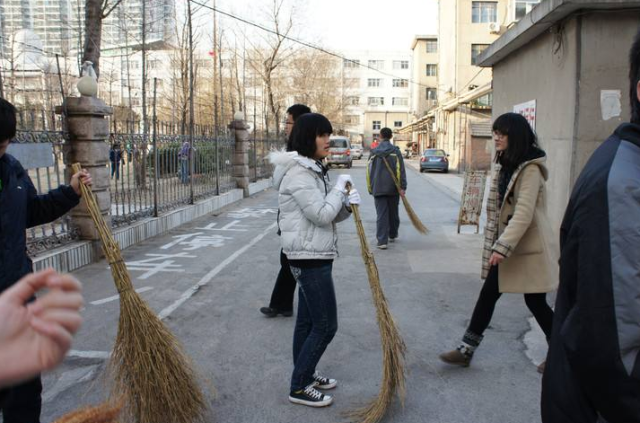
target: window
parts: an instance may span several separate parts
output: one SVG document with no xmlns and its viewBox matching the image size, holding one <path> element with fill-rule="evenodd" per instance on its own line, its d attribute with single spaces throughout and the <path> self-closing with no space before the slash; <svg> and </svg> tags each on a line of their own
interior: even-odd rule
<svg viewBox="0 0 640 423">
<path fill-rule="evenodd" d="M 434 77 L 437 76 L 437 72 L 438 66 L 437 64 L 427 64 L 426 67 L 426 76 L 430 76 Z"/>
<path fill-rule="evenodd" d="M 492 107 L 493 98 L 493 94 L 489 93 L 484 96 L 481 97 L 472 102 L 472 107 L 481 108 L 488 108 Z"/>
<path fill-rule="evenodd" d="M 352 96 L 347 98 L 347 104 L 349 105 L 356 106 L 360 104 L 360 98 L 356 96 Z"/>
<path fill-rule="evenodd" d="M 358 115 L 349 115 L 345 116 L 345 122 L 346 124 L 357 125 L 359 124 L 360 120 Z"/>
<path fill-rule="evenodd" d="M 393 87 L 396 88 L 407 88 L 408 86 L 408 80 L 406 79 L 393 79 Z"/>
<path fill-rule="evenodd" d="M 368 87 L 380 87 L 382 86 L 381 79 L 375 79 L 371 78 L 369 79 L 368 80 Z"/>
<path fill-rule="evenodd" d="M 372 121 L 372 130 L 380 130 L 381 128 L 381 121 L 377 120 L 373 120 L 375 121 Z"/>
<path fill-rule="evenodd" d="M 497 2 L 473 1 L 472 4 L 472 23 L 488 23 L 497 22 Z"/>
<path fill-rule="evenodd" d="M 515 0 L 515 16 L 516 20 L 520 20 L 534 8 L 541 0 Z"/>
<path fill-rule="evenodd" d="M 392 100 L 392 105 L 397 106 L 408 106 L 408 98 L 404 97 L 393 97 Z"/>
<path fill-rule="evenodd" d="M 360 60 L 346 59 L 344 59 L 343 62 L 345 68 L 358 68 L 360 64 Z"/>
<path fill-rule="evenodd" d="M 384 97 L 368 97 L 368 105 L 373 106 L 384 105 Z"/>
<path fill-rule="evenodd" d="M 471 63 L 472 65 L 476 65 L 478 61 L 478 56 L 490 45 L 486 44 L 472 44 L 471 51 Z"/>
<path fill-rule="evenodd" d="M 394 121 L 394 127 L 399 128 L 401 128 L 403 123 L 402 121 Z"/>
<path fill-rule="evenodd" d="M 437 92 L 436 88 L 426 88 L 426 99 L 429 100 L 437 100 Z"/>
<path fill-rule="evenodd" d="M 394 70 L 405 69 L 409 69 L 409 61 L 393 61 L 393 68 Z"/>
<path fill-rule="evenodd" d="M 426 52 L 429 53 L 437 53 L 438 51 L 438 45 L 437 40 L 433 39 L 435 40 L 427 40 L 426 45 Z"/>
<path fill-rule="evenodd" d="M 369 60 L 368 63 L 368 65 L 370 68 L 377 69 L 379 70 L 384 68 L 384 61 L 382 60 Z"/>
</svg>

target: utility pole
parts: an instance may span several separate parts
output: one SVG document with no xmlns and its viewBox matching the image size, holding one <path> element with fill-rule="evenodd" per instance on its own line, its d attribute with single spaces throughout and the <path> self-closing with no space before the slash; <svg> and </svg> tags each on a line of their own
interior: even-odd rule
<svg viewBox="0 0 640 423">
<path fill-rule="evenodd" d="M 142 97 L 143 141 L 143 161 L 146 157 L 146 151 L 148 131 L 147 109 L 146 104 L 146 39 L 146 1 L 142 0 L 142 5 L 142 45 L 141 52 L 142 56 L 141 60 L 142 72 Z M 140 180 L 144 182 L 144 175 L 140 175 Z"/>
<path fill-rule="evenodd" d="M 216 4 L 216 0 L 213 0 L 213 46 L 214 56 L 213 79 L 214 108 L 214 120 L 215 130 L 214 134 L 216 138 L 216 143 L 218 138 L 219 130 L 218 105 L 217 84 L 217 56 L 221 53 L 218 51 L 217 38 L 217 25 Z"/>
<path fill-rule="evenodd" d="M 194 128 L 194 75 L 193 68 L 194 70 L 193 55 L 193 36 L 192 19 L 191 2 L 187 0 L 188 12 L 189 47 L 189 97 L 190 118 L 189 125 L 189 157 L 188 155 L 190 174 L 189 173 L 190 189 L 190 204 L 194 204 L 194 191 L 193 183 L 194 169 L 193 150 Z"/>
<path fill-rule="evenodd" d="M 154 207 L 153 209 L 154 217 L 158 217 L 158 187 L 157 187 L 159 175 L 159 171 L 158 166 L 159 160 L 157 144 L 157 115 L 156 111 L 157 95 L 157 78 L 154 77 L 153 82 L 153 144 L 154 166 L 153 194 L 153 201 Z"/>
</svg>

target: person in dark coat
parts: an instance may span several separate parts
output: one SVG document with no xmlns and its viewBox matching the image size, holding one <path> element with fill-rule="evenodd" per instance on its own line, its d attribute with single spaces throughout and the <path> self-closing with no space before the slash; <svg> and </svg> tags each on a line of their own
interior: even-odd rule
<svg viewBox="0 0 640 423">
<path fill-rule="evenodd" d="M 561 227 L 560 283 L 556 303 L 552 334 L 542 386 L 542 423 L 640 423 L 640 149 L 640 31 L 633 45 L 630 56 L 630 80 L 631 122 L 621 124 L 615 131 L 593 154 L 576 181 Z"/>
<path fill-rule="evenodd" d="M 407 185 L 406 172 L 401 152 L 399 148 L 391 144 L 392 132 L 390 128 L 381 128 L 380 133 L 382 140 L 376 148 L 372 149 L 367 169 L 367 185 L 370 194 L 374 196 L 377 218 L 377 248 L 382 249 L 387 249 L 388 242 L 395 242 L 398 236 L 400 222 L 399 215 L 399 207 L 400 195 L 404 196 Z M 400 182 L 401 189 L 399 193 L 393 177 Z M 393 172 L 393 176 L 385 164 L 385 159 Z"/>
<path fill-rule="evenodd" d="M 293 312 L 293 307 L 294 295 L 296 287 L 296 281 L 290 269 L 287 257 L 281 248 L 280 259 L 281 268 L 278 274 L 272 293 L 269 306 L 260 308 L 260 312 L 267 317 L 275 317 L 279 315 L 286 317 L 292 316 Z M 287 137 L 287 151 L 292 151 L 292 146 L 290 137 L 294 123 L 300 116 L 312 112 L 308 106 L 301 104 L 296 104 L 289 107 L 286 112 L 285 133 Z"/>
<path fill-rule="evenodd" d="M 122 153 L 120 144 L 117 142 L 113 143 L 113 144 L 109 154 L 111 165 L 111 177 L 113 180 L 114 174 L 118 181 L 120 174 L 120 166 L 122 158 Z"/>
<path fill-rule="evenodd" d="M 80 182 L 91 184 L 91 176 L 84 170 L 73 175 L 69 185 L 63 185 L 43 195 L 38 195 L 28 174 L 17 159 L 6 153 L 9 144 L 16 132 L 16 111 L 13 105 L 4 99 L 0 99 L 0 291 L 4 291 L 24 276 L 32 272 L 32 263 L 26 252 L 26 229 L 32 227 L 53 221 L 62 216 L 78 204 L 80 197 Z M 7 398 L 0 407 L 4 423 L 39 423 L 40 419 L 42 384 L 39 376 L 33 379 L 0 392 L 0 397 Z"/>
</svg>

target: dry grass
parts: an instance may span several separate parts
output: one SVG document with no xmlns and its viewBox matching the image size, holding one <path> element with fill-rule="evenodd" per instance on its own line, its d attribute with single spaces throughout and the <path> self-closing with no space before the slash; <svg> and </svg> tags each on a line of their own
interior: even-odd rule
<svg viewBox="0 0 640 423">
<path fill-rule="evenodd" d="M 396 394 L 403 404 L 405 393 L 405 379 L 404 362 L 406 350 L 406 346 L 399 332 L 395 322 L 389 310 L 388 304 L 382 288 L 376 263 L 368 245 L 365 232 L 357 205 L 352 205 L 353 216 L 360 241 L 362 256 L 365 263 L 374 304 L 376 308 L 377 321 L 381 337 L 383 360 L 383 375 L 380 390 L 376 398 L 367 405 L 359 409 L 347 413 L 347 417 L 353 422 L 366 423 L 375 423 L 380 421 L 385 415 Z"/>
<path fill-rule="evenodd" d="M 121 401 L 116 403 L 106 403 L 92 407 L 86 407 L 67 414 L 56 420 L 54 423 L 118 423 L 118 418 L 122 409 L 122 405 Z"/>
<path fill-rule="evenodd" d="M 82 194 L 100 237 L 105 255 L 109 261 L 115 284 L 120 295 L 120 316 L 117 336 L 109 365 L 109 370 L 113 377 L 112 398 L 122 398 L 123 404 L 122 421 L 140 423 L 189 423 L 202 421 L 207 407 L 204 396 L 198 384 L 198 379 L 191 362 L 184 352 L 178 341 L 165 325 L 135 291 L 118 245 L 100 212 L 97 202 L 90 188 L 81 184 Z M 74 173 L 80 170 L 80 164 L 73 164 Z"/>
<path fill-rule="evenodd" d="M 411 206 L 406 196 L 407 195 L 401 195 L 402 202 L 413 226 L 422 234 L 426 234 L 428 231 L 427 227 L 423 224 Z M 401 186 L 397 178 L 385 157 L 382 157 L 384 163 L 390 173 L 393 180 L 395 184 L 399 194 L 402 190 Z"/>
</svg>

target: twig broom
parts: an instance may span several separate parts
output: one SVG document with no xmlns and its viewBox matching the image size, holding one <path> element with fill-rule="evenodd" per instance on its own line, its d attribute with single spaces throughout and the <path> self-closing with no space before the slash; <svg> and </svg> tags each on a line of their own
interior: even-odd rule
<svg viewBox="0 0 640 423">
<path fill-rule="evenodd" d="M 109 261 L 115 284 L 120 295 L 120 314 L 118 331 L 109 366 L 114 378 L 112 397 L 122 397 L 124 402 L 123 420 L 138 423 L 189 423 L 202 421 L 206 407 L 204 396 L 198 385 L 198 381 L 190 360 L 175 337 L 134 289 L 119 247 L 100 212 L 97 202 L 90 188 L 81 183 L 82 196 L 99 233 L 105 255 Z M 81 171 L 80 163 L 73 165 L 73 173 Z"/>
<path fill-rule="evenodd" d="M 54 423 L 118 423 L 118 418 L 122 409 L 122 402 L 114 403 L 104 403 L 97 406 L 89 407 L 84 407 L 63 416 L 56 420 Z"/>
<path fill-rule="evenodd" d="M 422 234 L 426 234 L 428 231 L 427 227 L 423 224 L 411 206 L 408 200 L 405 195 L 400 195 L 404 206 L 407 213 L 413 226 Z M 389 172 L 395 184 L 399 194 L 401 193 L 402 189 L 398 180 L 385 157 L 382 157 L 383 161 Z"/>
<path fill-rule="evenodd" d="M 351 205 L 352 212 L 360 242 L 361 250 L 368 276 L 369 283 L 376 311 L 377 320 L 381 337 L 383 360 L 383 376 L 380 390 L 376 398 L 363 408 L 347 413 L 347 417 L 351 418 L 353 422 L 368 423 L 377 423 L 383 418 L 396 393 L 403 404 L 405 393 L 405 381 L 404 362 L 406 347 L 388 307 L 388 304 L 381 285 L 377 266 L 368 244 L 358 205 Z"/>
</svg>

